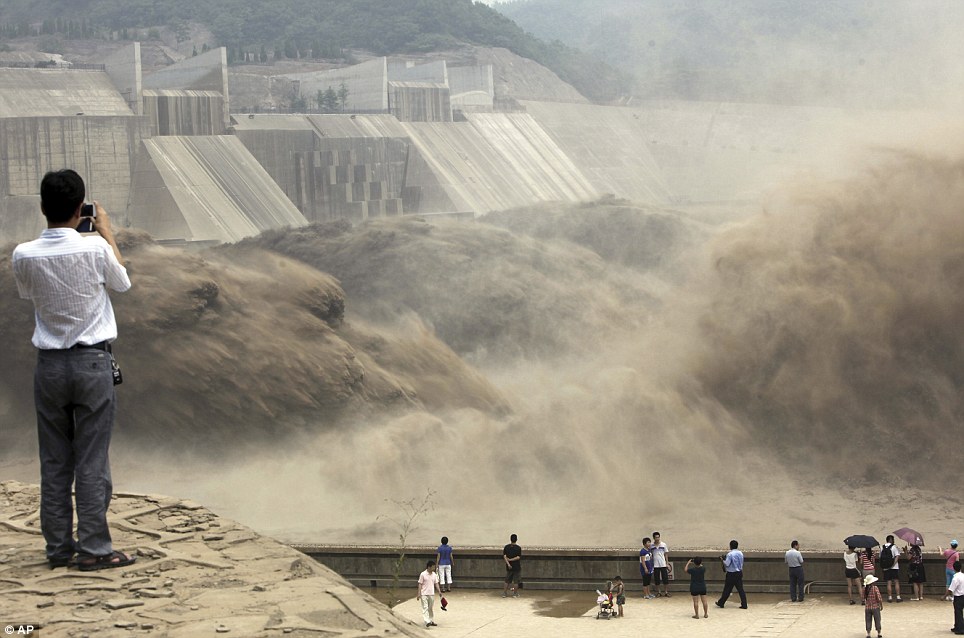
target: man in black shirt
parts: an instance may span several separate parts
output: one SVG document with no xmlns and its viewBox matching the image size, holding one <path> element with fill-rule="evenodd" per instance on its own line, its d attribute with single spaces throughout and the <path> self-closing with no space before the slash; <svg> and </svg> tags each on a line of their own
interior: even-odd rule
<svg viewBox="0 0 964 638">
<path fill-rule="evenodd" d="M 517 543 L 517 534 L 511 534 L 510 539 L 510 543 L 504 547 L 503 556 L 506 566 L 506 575 L 502 597 L 507 597 L 509 590 L 511 584 L 514 597 L 518 597 L 518 589 L 521 579 L 521 558 L 522 552 L 521 548 Z"/>
</svg>

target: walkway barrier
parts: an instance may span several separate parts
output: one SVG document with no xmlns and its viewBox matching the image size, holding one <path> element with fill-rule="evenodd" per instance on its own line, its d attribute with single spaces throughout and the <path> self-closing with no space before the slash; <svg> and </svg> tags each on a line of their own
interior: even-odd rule
<svg viewBox="0 0 964 638">
<path fill-rule="evenodd" d="M 530 548 L 523 545 L 522 588 L 553 590 L 595 590 L 617 575 L 622 577 L 630 593 L 641 592 L 638 551 L 625 549 L 601 550 L 561 548 Z M 354 584 L 363 587 L 388 587 L 392 581 L 394 564 L 398 556 L 397 549 L 381 546 L 344 546 L 295 544 L 295 548 L 334 570 Z M 458 588 L 501 588 L 505 573 L 501 547 L 456 547 L 454 557 L 453 580 Z M 762 552 L 746 551 L 743 582 L 747 591 L 777 593 L 789 591 L 788 570 L 784 562 L 784 552 Z M 842 552 L 805 552 L 806 591 L 818 586 L 820 593 L 847 595 Z M 687 592 L 689 579 L 682 571 L 687 560 L 699 555 L 707 568 L 706 579 L 711 591 L 721 591 L 725 575 L 720 560 L 721 552 L 676 550 L 670 554 L 675 578 L 671 578 L 670 591 Z M 407 548 L 399 577 L 402 585 L 414 583 L 428 560 L 435 560 L 435 547 Z M 925 569 L 930 581 L 925 584 L 925 594 L 940 595 L 944 592 L 944 561 L 939 558 L 925 558 Z M 911 590 L 907 581 L 906 562 L 900 561 L 901 594 L 909 598 Z"/>
</svg>

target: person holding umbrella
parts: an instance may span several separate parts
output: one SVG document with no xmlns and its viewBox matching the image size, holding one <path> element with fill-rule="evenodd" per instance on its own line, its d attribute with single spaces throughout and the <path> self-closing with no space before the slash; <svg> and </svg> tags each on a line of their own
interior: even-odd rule
<svg viewBox="0 0 964 638">
<path fill-rule="evenodd" d="M 924 597 L 923 594 L 923 585 L 926 581 L 926 577 L 923 560 L 923 553 L 920 545 L 912 544 L 907 551 L 909 557 L 908 562 L 908 580 L 912 587 L 913 601 L 922 601 Z"/>
<path fill-rule="evenodd" d="M 919 532 L 906 527 L 894 531 L 895 536 L 909 544 L 909 548 L 905 546 L 904 552 L 908 555 L 908 581 L 912 588 L 913 601 L 923 601 L 923 584 L 926 580 L 924 568 L 922 548 L 924 544 L 922 536 Z"/>
</svg>

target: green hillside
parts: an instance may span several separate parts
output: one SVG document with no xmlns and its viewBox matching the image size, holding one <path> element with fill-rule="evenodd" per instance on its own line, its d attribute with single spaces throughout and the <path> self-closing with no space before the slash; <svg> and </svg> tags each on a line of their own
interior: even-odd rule
<svg viewBox="0 0 964 638">
<path fill-rule="evenodd" d="M 281 51 L 288 57 L 322 53 L 329 57 L 338 56 L 343 49 L 361 49 L 380 55 L 447 50 L 461 43 L 504 48 L 545 65 L 588 97 L 599 102 L 618 98 L 623 78 L 610 67 L 558 41 L 541 41 L 486 4 L 463 0 L 273 0 L 267 3 L 244 0 L 81 0 L 0 0 L 0 37 L 62 33 L 66 37 L 125 37 L 131 30 L 165 27 L 183 31 L 189 22 L 203 23 L 218 38 L 215 44 L 260 55 L 263 48 Z"/>
</svg>

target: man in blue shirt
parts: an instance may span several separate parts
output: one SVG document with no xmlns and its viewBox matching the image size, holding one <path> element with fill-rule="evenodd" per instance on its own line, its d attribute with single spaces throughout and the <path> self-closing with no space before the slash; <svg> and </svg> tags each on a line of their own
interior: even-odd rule
<svg viewBox="0 0 964 638">
<path fill-rule="evenodd" d="M 643 599 L 656 598 L 650 592 L 651 581 L 654 567 L 651 549 L 651 539 L 647 537 L 643 539 L 643 546 L 639 553 L 640 555 L 640 572 L 642 580 L 643 590 Z"/>
<path fill-rule="evenodd" d="M 730 551 L 723 557 L 721 557 L 726 574 L 724 588 L 720 599 L 715 603 L 717 607 L 723 608 L 734 586 L 740 595 L 741 603 L 740 609 L 747 609 L 747 600 L 743 585 L 743 568 L 744 558 L 742 553 L 738 548 L 738 542 L 735 540 L 730 540 Z"/>
<path fill-rule="evenodd" d="M 438 571 L 440 592 L 450 592 L 452 583 L 453 549 L 448 543 L 449 541 L 448 537 L 442 536 L 441 543 L 437 550 L 436 562 L 438 566 Z"/>
</svg>

